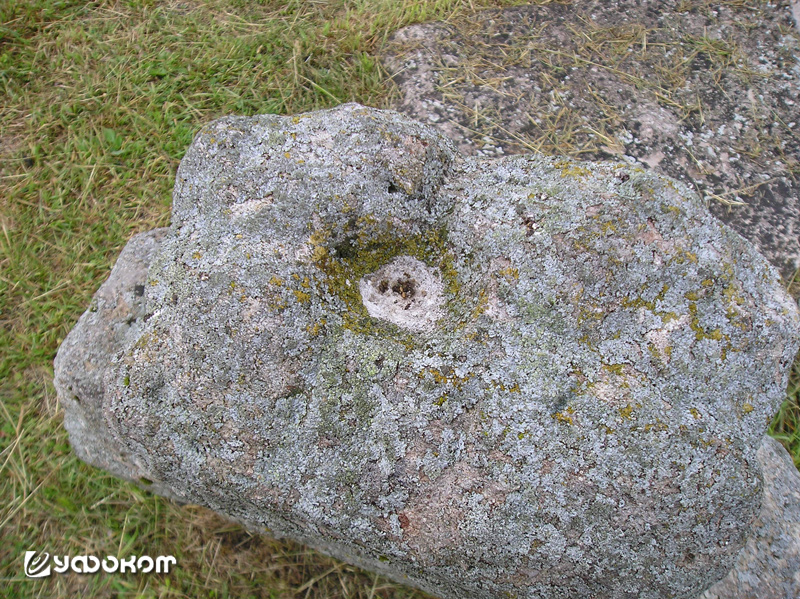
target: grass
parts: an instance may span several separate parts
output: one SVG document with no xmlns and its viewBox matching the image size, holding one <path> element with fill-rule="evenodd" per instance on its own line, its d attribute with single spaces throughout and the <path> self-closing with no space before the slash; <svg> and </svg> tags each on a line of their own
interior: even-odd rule
<svg viewBox="0 0 800 599">
<path fill-rule="evenodd" d="M 424 596 L 290 543 L 255 537 L 199 507 L 180 507 L 84 465 L 71 454 L 52 384 L 52 362 L 56 349 L 106 276 L 124 243 L 133 233 L 169 223 L 170 191 L 176 168 L 194 133 L 206 122 L 224 114 L 293 113 L 354 101 L 380 108 L 389 104 L 391 88 L 373 53 L 391 31 L 413 22 L 457 18 L 477 9 L 514 4 L 508 1 L 382 0 L 255 2 L 244 0 L 79 0 L 0 0 L 0 400 L 0 485 L 2 489 L 0 573 L 7 597 L 120 597 L 407 598 Z M 43 582 L 24 579 L 21 559 L 28 548 L 70 555 L 176 555 L 179 565 L 168 575 L 60 575 Z M 773 426 L 773 433 L 791 448 L 800 465 L 800 409 L 798 405 L 798 369 L 795 365 L 790 397 Z M 614 53 L 614 39 L 594 41 Z M 556 120 L 548 126 L 566 128 Z"/>
<path fill-rule="evenodd" d="M 795 465 L 800 471 L 800 354 L 798 354 L 792 367 L 789 380 L 786 399 L 770 425 L 768 433 L 782 443 L 792 456 Z M 791 295 L 796 299 L 800 298 L 800 270 L 798 270 L 790 282 L 788 288 Z"/>
</svg>

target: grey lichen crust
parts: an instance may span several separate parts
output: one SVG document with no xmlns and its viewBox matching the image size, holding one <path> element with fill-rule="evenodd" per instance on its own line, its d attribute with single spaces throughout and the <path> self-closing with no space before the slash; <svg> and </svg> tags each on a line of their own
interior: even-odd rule
<svg viewBox="0 0 800 599">
<path fill-rule="evenodd" d="M 126 344 L 139 333 L 145 316 L 145 287 L 148 269 L 167 232 L 166 227 L 138 235 L 131 239 L 121 253 L 108 279 L 95 294 L 89 307 L 59 348 L 54 364 L 56 390 L 61 404 L 65 409 L 64 424 L 75 452 L 84 461 L 121 477 L 136 481 L 146 480 L 153 491 L 177 500 L 184 499 L 170 487 L 147 478 L 148 471 L 142 469 L 140 463 L 110 434 L 104 414 L 104 379 L 111 366 L 111 361 Z"/>
<path fill-rule="evenodd" d="M 764 477 L 764 496 L 760 513 L 754 524 L 752 533 L 745 546 L 739 554 L 732 571 L 703 594 L 699 599 L 795 599 L 800 596 L 800 475 L 789 454 L 777 441 L 769 437 L 765 437 L 757 454 Z"/>
<path fill-rule="evenodd" d="M 172 226 L 151 265 L 144 289 L 146 312 L 105 365 L 101 402 L 104 421 L 95 434 L 111 438 L 136 477 L 153 482 L 156 490 L 205 505 L 257 529 L 288 537 L 446 598 L 693 597 L 728 573 L 760 509 L 762 479 L 755 455 L 766 425 L 782 399 L 800 328 L 797 307 L 778 284 L 776 273 L 748 242 L 715 220 L 692 192 L 672 180 L 619 163 L 581 163 L 529 155 L 488 161 L 461 157 L 440 134 L 405 117 L 352 104 L 294 117 L 226 117 L 203 128 L 177 171 Z M 61 349 L 58 373 L 82 368 L 74 340 Z M 70 336 L 90 338 L 82 324 Z"/>
</svg>

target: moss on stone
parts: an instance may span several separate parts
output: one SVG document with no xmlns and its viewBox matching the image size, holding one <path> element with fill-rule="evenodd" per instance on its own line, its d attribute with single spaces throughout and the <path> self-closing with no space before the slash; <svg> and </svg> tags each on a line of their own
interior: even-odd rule
<svg viewBox="0 0 800 599">
<path fill-rule="evenodd" d="M 372 332 L 397 337 L 405 343 L 411 339 L 410 335 L 393 325 L 370 318 L 362 302 L 358 285 L 362 277 L 374 272 L 398 256 L 410 256 L 423 262 L 428 266 L 438 268 L 442 274 L 444 287 L 449 296 L 447 300 L 454 301 L 459 287 L 456 271 L 453 267 L 453 257 L 447 246 L 447 233 L 444 228 L 428 230 L 422 233 L 409 235 L 391 228 L 376 229 L 374 222 L 368 217 L 363 217 L 355 225 L 357 229 L 343 242 L 332 244 L 330 231 L 315 230 L 309 239 L 313 245 L 312 259 L 322 276 L 320 280 L 330 294 L 338 298 L 343 304 L 342 316 L 344 327 L 355 332 Z M 370 235 L 365 233 L 365 228 L 374 230 Z"/>
</svg>

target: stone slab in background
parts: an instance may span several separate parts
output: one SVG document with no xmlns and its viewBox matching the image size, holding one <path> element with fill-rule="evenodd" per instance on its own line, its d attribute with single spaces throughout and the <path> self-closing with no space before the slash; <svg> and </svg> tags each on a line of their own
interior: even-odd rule
<svg viewBox="0 0 800 599">
<path fill-rule="evenodd" d="M 798 347 L 798 313 L 773 270 L 748 242 L 717 222 L 682 184 L 620 163 L 593 164 L 525 155 L 492 161 L 460 158 L 441 135 L 398 114 L 348 105 L 333 110 L 290 117 L 226 118 L 206 126 L 195 139 L 177 174 L 171 231 L 137 238 L 90 310 L 66 339 L 56 360 L 56 387 L 65 404 L 72 442 L 86 459 L 165 494 L 207 506 L 255 529 L 290 538 L 443 597 L 692 597 L 727 574 L 761 507 L 761 475 L 755 454 L 768 419 L 782 400 L 789 365 Z"/>
<path fill-rule="evenodd" d="M 384 51 L 384 62 L 398 83 L 400 94 L 393 107 L 421 121 L 433 124 L 455 141 L 462 153 L 486 156 L 534 151 L 581 158 L 636 160 L 696 188 L 706 198 L 713 213 L 752 242 L 790 281 L 800 264 L 800 42 L 789 1 L 711 2 L 692 0 L 574 0 L 483 12 L 464 21 L 415 25 L 398 31 Z"/>
</svg>

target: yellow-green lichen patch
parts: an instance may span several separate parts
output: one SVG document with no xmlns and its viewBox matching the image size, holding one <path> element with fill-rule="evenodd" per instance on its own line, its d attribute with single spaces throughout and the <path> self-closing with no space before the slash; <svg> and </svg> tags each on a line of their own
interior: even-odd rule
<svg viewBox="0 0 800 599">
<path fill-rule="evenodd" d="M 687 262 L 697 264 L 698 260 L 697 254 L 689 251 L 683 250 L 679 250 L 674 260 L 678 264 L 683 264 Z"/>
<path fill-rule="evenodd" d="M 473 378 L 473 373 L 468 373 L 462 377 L 458 376 L 454 370 L 450 368 L 445 368 L 443 372 L 436 368 L 428 367 L 417 375 L 423 380 L 430 377 L 437 385 L 448 385 L 454 389 L 461 390 L 464 383 Z"/>
<path fill-rule="evenodd" d="M 623 376 L 624 364 L 603 364 L 602 367 L 607 371 L 616 375 Z"/>
<path fill-rule="evenodd" d="M 140 350 L 144 350 L 153 343 L 158 341 L 158 337 L 153 333 L 149 332 L 144 332 L 134 344 L 133 349 Z"/>
<path fill-rule="evenodd" d="M 491 383 L 494 388 L 498 389 L 503 392 L 514 393 L 520 393 L 521 391 L 519 384 L 516 382 L 511 385 L 506 385 L 499 381 L 493 380 L 492 379 Z"/>
<path fill-rule="evenodd" d="M 697 316 L 698 310 L 695 302 L 691 301 L 689 304 L 690 326 L 691 330 L 695 333 L 695 338 L 699 341 L 704 339 L 708 339 L 716 341 L 725 340 L 730 342 L 730 336 L 724 333 L 718 328 L 707 330 L 700 325 L 699 317 Z"/>
<path fill-rule="evenodd" d="M 666 213 L 670 213 L 676 216 L 681 216 L 682 212 L 681 208 L 677 206 L 671 205 L 662 204 L 661 207 L 662 212 Z"/>
<path fill-rule="evenodd" d="M 632 298 L 627 296 L 623 298 L 621 304 L 623 308 L 630 308 L 637 309 L 642 308 L 646 309 L 655 315 L 661 318 L 662 322 L 665 324 L 672 320 L 678 320 L 678 315 L 673 311 L 657 310 L 657 302 L 663 301 L 670 288 L 668 284 L 663 284 L 661 289 L 654 299 L 649 301 L 639 297 Z"/>
<path fill-rule="evenodd" d="M 510 282 L 517 281 L 519 278 L 519 271 L 517 268 L 509 266 L 501 269 L 496 273 Z"/>
<path fill-rule="evenodd" d="M 603 233 L 607 235 L 614 234 L 618 232 L 617 225 L 614 221 L 608 221 L 601 223 L 600 228 Z"/>
<path fill-rule="evenodd" d="M 471 315 L 473 320 L 477 319 L 479 317 L 487 310 L 488 306 L 488 294 L 485 289 L 481 289 L 478 294 L 477 303 L 473 310 Z"/>
<path fill-rule="evenodd" d="M 585 345 L 590 351 L 597 352 L 597 347 L 588 334 L 584 334 L 577 340 L 579 344 Z"/>
<path fill-rule="evenodd" d="M 560 423 L 569 425 L 571 426 L 575 424 L 574 422 L 573 415 L 575 414 L 575 410 L 572 406 L 568 406 L 564 411 L 556 412 L 552 415 L 553 419 Z"/>
<path fill-rule="evenodd" d="M 306 326 L 306 330 L 312 338 L 318 336 L 322 332 L 327 322 L 324 318 L 319 321 L 313 323 Z"/>
<path fill-rule="evenodd" d="M 703 296 L 703 292 L 699 291 L 689 291 L 684 293 L 684 297 L 689 300 L 692 301 L 696 301 L 698 300 Z"/>
<path fill-rule="evenodd" d="M 602 305 L 590 303 L 588 300 L 587 303 L 579 304 L 578 308 L 577 323 L 579 325 L 586 323 L 595 323 L 593 324 L 601 323 L 604 319 L 606 315 L 606 310 Z"/>
<path fill-rule="evenodd" d="M 732 326 L 736 327 L 745 332 L 751 329 L 751 323 L 743 308 L 748 304 L 742 295 L 738 285 L 734 280 L 732 273 L 728 277 L 729 282 L 722 288 L 722 296 L 726 304 L 726 310 L 725 315 Z"/>
<path fill-rule="evenodd" d="M 293 290 L 293 293 L 298 302 L 302 304 L 308 303 L 310 301 L 311 297 L 309 293 L 299 290 Z"/>
<path fill-rule="evenodd" d="M 269 298 L 267 304 L 270 309 L 275 312 L 280 313 L 284 311 L 288 306 L 288 304 L 282 296 L 278 295 L 274 295 Z"/>
<path fill-rule="evenodd" d="M 622 408 L 618 409 L 618 413 L 623 420 L 629 420 L 627 421 L 633 420 L 634 406 L 629 404 Z"/>
<path fill-rule="evenodd" d="M 658 418 L 654 423 L 648 423 L 643 426 L 645 432 L 664 432 L 669 430 L 669 426 Z"/>
<path fill-rule="evenodd" d="M 560 160 L 553 164 L 554 168 L 561 170 L 561 176 L 565 178 L 587 177 L 592 175 L 592 171 L 574 162 L 567 160 Z"/>
</svg>

